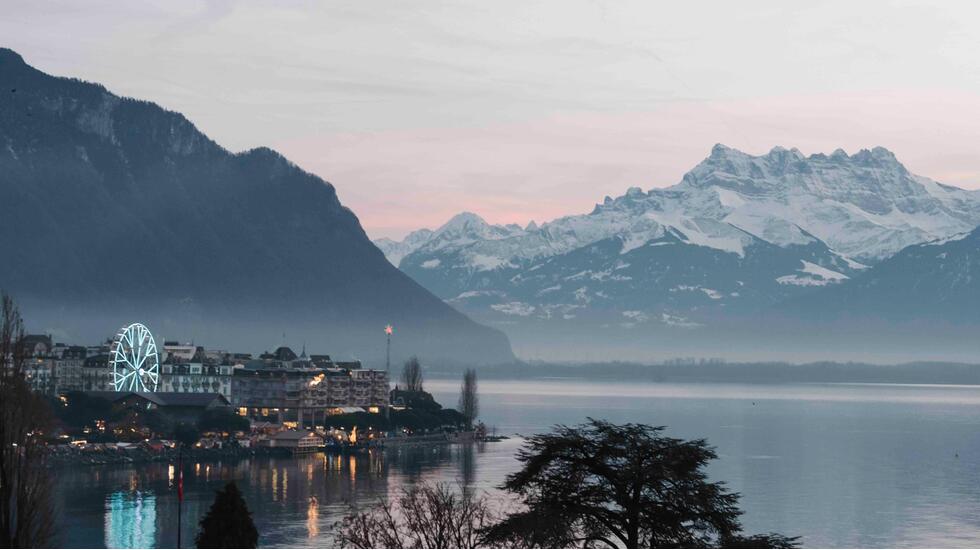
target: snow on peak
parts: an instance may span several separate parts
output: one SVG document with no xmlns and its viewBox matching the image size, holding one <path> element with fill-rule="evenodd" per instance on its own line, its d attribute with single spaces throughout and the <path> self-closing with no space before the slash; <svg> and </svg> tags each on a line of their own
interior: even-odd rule
<svg viewBox="0 0 980 550">
<path fill-rule="evenodd" d="M 526 230 L 515 224 L 501 225 L 492 225 L 476 214 L 469 212 L 463 212 L 455 216 L 435 230 L 422 229 L 411 233 L 400 243 L 389 239 L 379 239 L 374 242 L 394 265 L 398 266 L 405 257 L 419 251 L 435 252 L 448 249 L 455 250 L 485 242 L 491 242 L 525 234 L 530 228 Z M 501 257 L 493 253 L 478 253 L 472 255 L 472 267 L 478 270 L 487 270 L 509 265 L 506 257 Z M 429 263 L 430 268 L 440 265 Z"/>
<path fill-rule="evenodd" d="M 624 254 L 664 235 L 665 230 L 675 229 L 684 241 L 741 255 L 753 237 L 780 246 L 806 245 L 820 240 L 845 257 L 872 264 L 907 246 L 969 231 L 980 224 L 980 193 L 938 184 L 930 179 L 910 174 L 891 151 L 879 146 L 849 155 L 839 148 L 832 153 L 805 156 L 796 148 L 774 147 L 765 155 L 754 156 L 717 143 L 709 155 L 673 186 L 646 191 L 634 186 L 618 197 L 607 197 L 588 214 L 566 216 L 540 225 L 532 223 L 526 227 L 491 225 L 472 212 L 459 214 L 437 230 L 400 243 L 377 243 L 394 263 L 417 249 L 429 252 L 440 250 L 464 251 L 474 269 L 510 265 L 526 259 L 553 256 L 605 239 L 619 238 Z"/>
<path fill-rule="evenodd" d="M 711 155 L 686 174 L 680 184 L 664 189 L 651 191 L 651 195 L 665 198 L 681 192 L 684 205 L 710 209 L 719 203 L 721 219 L 777 245 L 798 244 L 800 233 L 784 229 L 795 227 L 810 234 L 846 255 L 873 262 L 888 256 L 908 245 L 968 230 L 980 223 L 980 193 L 941 185 L 929 179 L 910 174 L 890 150 L 880 147 L 862 150 L 850 156 L 840 148 L 830 155 L 816 154 L 806 157 L 796 149 L 774 148 L 766 155 L 754 156 L 719 145 L 714 148 Z"/>
<path fill-rule="evenodd" d="M 488 225 L 486 221 L 478 215 L 474 213 L 465 211 L 454 216 L 437 230 L 436 233 L 468 228 L 481 228 Z"/>
</svg>

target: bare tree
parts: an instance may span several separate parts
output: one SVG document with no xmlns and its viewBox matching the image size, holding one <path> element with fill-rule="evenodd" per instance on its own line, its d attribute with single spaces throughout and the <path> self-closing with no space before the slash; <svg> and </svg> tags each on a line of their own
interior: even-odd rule
<svg viewBox="0 0 980 550">
<path fill-rule="evenodd" d="M 3 293 L 0 308 L 0 548 L 29 548 L 49 546 L 54 538 L 53 506 L 51 495 L 51 479 L 46 466 L 46 447 L 42 438 L 51 421 L 51 411 L 42 398 L 31 391 L 24 375 L 27 358 L 24 347 L 24 332 L 22 319 L 11 298 Z"/>
<path fill-rule="evenodd" d="M 496 520 L 485 497 L 443 483 L 437 484 L 423 483 L 403 490 L 398 497 L 390 500 L 381 499 L 374 507 L 364 512 L 353 511 L 336 524 L 337 542 L 342 548 L 479 548 L 487 545 L 483 534 Z"/>
<path fill-rule="evenodd" d="M 473 423 L 479 413 L 479 401 L 477 391 L 477 377 L 475 369 L 467 369 L 464 373 L 462 386 L 458 404 L 459 410 L 466 419 L 467 427 L 472 429 Z"/>
<path fill-rule="evenodd" d="M 409 360 L 404 363 L 402 375 L 402 380 L 406 391 L 415 392 L 419 392 L 423 391 L 423 380 L 422 369 L 419 361 L 416 356 L 412 356 Z"/>
</svg>

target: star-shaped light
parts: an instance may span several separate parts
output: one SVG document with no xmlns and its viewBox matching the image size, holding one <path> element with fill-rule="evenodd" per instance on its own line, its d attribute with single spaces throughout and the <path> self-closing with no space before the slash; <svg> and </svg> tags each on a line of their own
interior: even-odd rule
<svg viewBox="0 0 980 550">
<path fill-rule="evenodd" d="M 387 324 L 384 330 L 385 330 L 385 334 L 389 336 L 392 335 L 393 331 L 393 327 L 389 324 L 388 326 Z"/>
</svg>

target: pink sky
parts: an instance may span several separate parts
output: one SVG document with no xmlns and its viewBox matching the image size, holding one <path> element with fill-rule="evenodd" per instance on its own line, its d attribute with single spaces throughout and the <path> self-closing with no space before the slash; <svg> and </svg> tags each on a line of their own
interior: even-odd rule
<svg viewBox="0 0 980 550">
<path fill-rule="evenodd" d="M 343 202 L 355 210 L 372 237 L 396 237 L 421 227 L 434 228 L 461 211 L 473 211 L 493 223 L 538 223 L 569 214 L 586 212 L 606 195 L 617 196 L 633 185 L 646 189 L 675 184 L 719 142 L 753 154 L 763 154 L 774 146 L 797 147 L 806 154 L 829 153 L 839 147 L 850 153 L 880 145 L 892 150 L 911 172 L 948 184 L 974 189 L 980 188 L 980 97 L 950 89 L 767 97 L 728 101 L 676 102 L 651 111 L 615 113 L 565 113 L 531 121 L 474 128 L 435 128 L 303 136 L 275 143 L 276 147 L 304 167 L 335 182 Z"/>
<path fill-rule="evenodd" d="M 474 211 L 492 222 L 539 223 L 562 215 L 585 212 L 606 195 L 618 195 L 631 186 L 650 188 L 674 184 L 719 142 L 758 155 L 778 145 L 808 153 L 887 146 L 913 172 L 951 185 L 980 188 L 980 31 L 980 2 L 897 0 L 786 2 L 782 0 L 653 2 L 642 0 L 426 0 L 390 3 L 281 1 L 147 0 L 142 2 L 6 0 L 0 23 L 1 41 L 43 71 L 102 83 L 117 94 L 145 99 L 182 113 L 218 143 L 236 152 L 267 144 L 332 183 L 372 237 L 399 237 L 418 227 L 436 227 L 461 210 Z"/>
</svg>

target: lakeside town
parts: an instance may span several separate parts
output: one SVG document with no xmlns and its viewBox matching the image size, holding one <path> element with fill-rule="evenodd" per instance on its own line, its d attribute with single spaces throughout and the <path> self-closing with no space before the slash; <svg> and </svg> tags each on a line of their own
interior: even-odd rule
<svg viewBox="0 0 980 550">
<path fill-rule="evenodd" d="M 414 356 L 401 369 L 402 383 L 391 386 L 391 370 L 366 368 L 358 361 L 338 361 L 325 354 L 308 354 L 304 344 L 299 354 L 286 345 L 258 355 L 209 349 L 198 345 L 165 340 L 158 358 L 151 334 L 148 341 L 118 352 L 119 337 L 94 346 L 71 345 L 55 341 L 50 334 L 30 334 L 24 336 L 25 380 L 33 391 L 50 399 L 59 422 L 48 438 L 54 464 L 95 463 L 170 460 L 180 444 L 192 455 L 222 457 L 269 453 L 295 454 L 322 451 L 355 452 L 387 445 L 436 444 L 487 438 L 485 426 L 475 423 L 476 406 L 466 413 L 443 407 L 422 389 L 422 366 Z M 138 374 L 148 386 L 119 384 L 119 356 L 145 353 L 151 349 L 154 357 L 141 360 Z M 475 372 L 469 390 L 475 403 Z"/>
<path fill-rule="evenodd" d="M 624 2 L 588 0 L 510 2 L 283 2 L 191 0 L 160 2 L 4 0 L 0 33 L 0 548 L 395 548 L 699 548 L 980 548 L 980 136 L 980 2 L 885 0 L 858 2 Z"/>
</svg>

